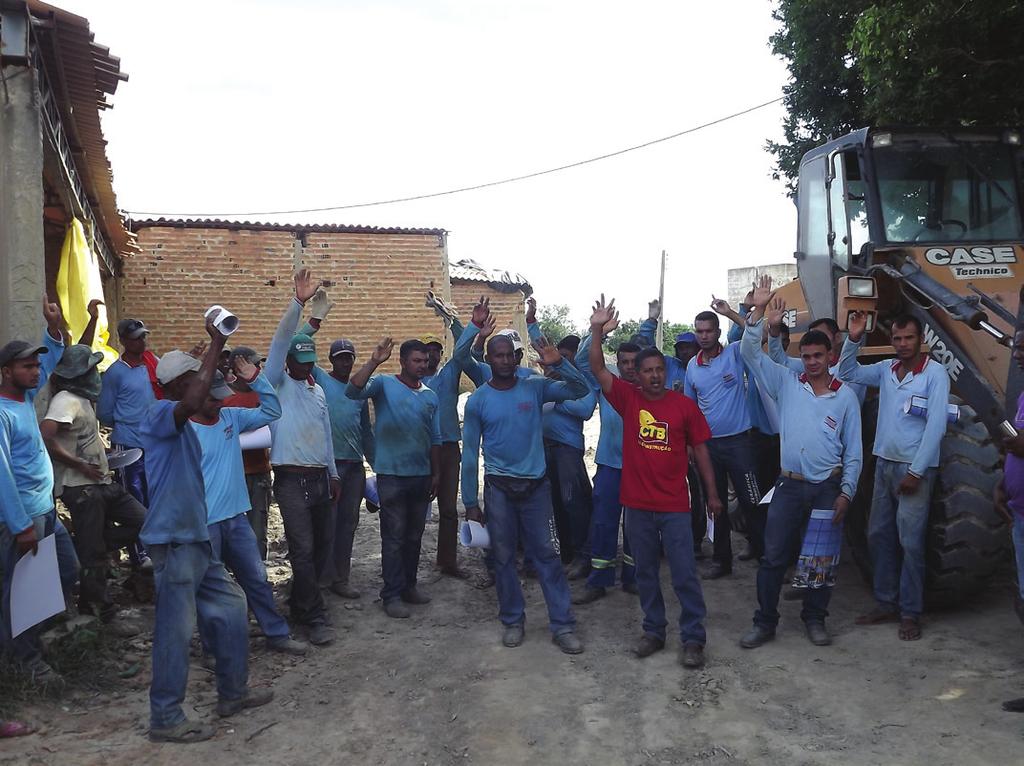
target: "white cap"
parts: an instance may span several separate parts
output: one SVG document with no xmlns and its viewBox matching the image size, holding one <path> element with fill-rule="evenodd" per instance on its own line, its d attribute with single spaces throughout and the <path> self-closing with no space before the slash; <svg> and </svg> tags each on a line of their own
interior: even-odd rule
<svg viewBox="0 0 1024 766">
<path fill-rule="evenodd" d="M 172 350 L 161 357 L 156 368 L 156 374 L 158 381 L 162 384 L 167 384 L 189 371 L 198 371 L 201 366 L 200 360 L 180 350 Z"/>
<path fill-rule="evenodd" d="M 518 351 L 523 350 L 524 347 L 520 335 L 517 330 L 511 328 L 510 328 L 499 331 L 496 335 L 509 337 L 513 345 L 514 351 Z"/>
</svg>

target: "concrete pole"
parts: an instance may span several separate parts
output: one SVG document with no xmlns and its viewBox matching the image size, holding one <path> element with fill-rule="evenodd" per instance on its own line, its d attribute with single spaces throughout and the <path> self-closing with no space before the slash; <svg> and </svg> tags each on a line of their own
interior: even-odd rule
<svg viewBox="0 0 1024 766">
<path fill-rule="evenodd" d="M 0 83 L 0 346 L 13 338 L 36 341 L 41 337 L 43 322 L 40 305 L 45 288 L 45 259 L 43 217 L 43 140 L 39 109 L 39 96 L 33 71 L 28 66 L 6 65 L 2 69 L 4 83 Z"/>
</svg>

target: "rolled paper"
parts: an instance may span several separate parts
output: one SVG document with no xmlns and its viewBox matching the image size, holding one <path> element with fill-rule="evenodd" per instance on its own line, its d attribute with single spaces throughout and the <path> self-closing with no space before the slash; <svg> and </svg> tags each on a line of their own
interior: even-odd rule
<svg viewBox="0 0 1024 766">
<path fill-rule="evenodd" d="M 271 432 L 269 426 L 264 426 L 256 430 L 243 432 L 239 436 L 239 442 L 242 450 L 263 449 L 267 449 L 271 447 Z"/>
<path fill-rule="evenodd" d="M 235 332 L 239 326 L 239 322 L 238 318 L 225 308 L 219 305 L 213 305 L 205 312 L 204 317 L 209 319 L 212 315 L 214 325 L 223 335 L 228 336 Z"/>
<path fill-rule="evenodd" d="M 475 547 L 490 548 L 490 543 L 489 536 L 486 527 L 475 521 L 470 520 L 462 523 L 460 527 L 460 540 L 463 546 L 468 547 Z"/>
<path fill-rule="evenodd" d="M 927 397 L 917 396 L 912 396 L 904 403 L 904 413 L 923 418 L 927 416 L 928 404 Z M 960 413 L 959 406 L 951 403 L 947 405 L 947 420 L 950 424 L 954 424 L 958 421 Z"/>
</svg>

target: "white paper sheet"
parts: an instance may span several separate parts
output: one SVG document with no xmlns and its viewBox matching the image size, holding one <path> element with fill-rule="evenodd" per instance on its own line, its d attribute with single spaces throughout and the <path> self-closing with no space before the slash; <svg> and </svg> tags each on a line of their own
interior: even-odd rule
<svg viewBox="0 0 1024 766">
<path fill-rule="evenodd" d="M 475 521 L 464 521 L 460 527 L 460 539 L 463 545 L 467 547 L 490 547 L 489 534 L 486 527 Z"/>
<path fill-rule="evenodd" d="M 258 449 L 267 449 L 271 447 L 271 432 L 269 426 L 264 426 L 256 430 L 243 432 L 239 436 L 240 446 L 242 450 Z"/>
<path fill-rule="evenodd" d="M 759 502 L 759 505 L 769 505 L 774 494 L 775 488 L 774 485 L 761 499 Z"/>
<path fill-rule="evenodd" d="M 55 536 L 51 534 L 38 543 L 38 551 L 34 556 L 30 553 L 21 557 L 14 567 L 11 595 L 11 616 L 12 636 L 16 637 L 26 630 L 65 609 L 65 604 L 60 582 L 55 541 Z"/>
</svg>

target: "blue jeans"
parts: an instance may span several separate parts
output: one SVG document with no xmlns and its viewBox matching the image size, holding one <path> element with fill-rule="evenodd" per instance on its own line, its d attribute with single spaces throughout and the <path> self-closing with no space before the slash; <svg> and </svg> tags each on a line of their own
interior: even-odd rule
<svg viewBox="0 0 1024 766">
<path fill-rule="evenodd" d="M 484 510 L 495 566 L 495 580 L 499 606 L 499 618 L 505 626 L 522 625 L 525 621 L 525 602 L 516 568 L 516 553 L 519 534 L 522 538 L 525 555 L 536 569 L 548 610 L 549 627 L 553 635 L 574 632 L 576 622 L 571 606 L 570 590 L 561 564 L 553 515 L 550 484 L 546 479 L 534 482 L 529 492 L 514 496 L 485 479 L 484 494 Z"/>
<path fill-rule="evenodd" d="M 723 503 L 728 502 L 728 486 L 730 479 L 737 496 L 739 508 L 746 526 L 746 536 L 755 554 L 759 556 L 764 548 L 765 510 L 758 505 L 760 498 L 757 479 L 757 464 L 751 434 L 747 432 L 731 436 L 713 438 L 707 442 L 713 468 L 717 492 Z M 727 512 L 715 519 L 714 549 L 713 560 L 728 569 L 732 568 L 731 524 Z"/>
<path fill-rule="evenodd" d="M 589 560 L 591 556 L 589 532 L 592 509 L 592 491 L 584 460 L 584 451 L 559 442 L 545 441 L 545 453 L 547 474 L 554 491 L 553 506 L 559 529 L 565 529 L 565 534 L 559 534 L 563 552 L 569 554 L 572 560 Z"/>
<path fill-rule="evenodd" d="M 154 567 L 156 602 L 152 652 L 152 677 L 150 690 L 151 728 L 159 729 L 176 725 L 186 718 L 181 706 L 186 694 L 189 664 L 189 645 L 198 618 L 201 634 L 209 637 L 211 651 L 216 660 L 216 677 L 218 696 L 226 700 L 237 699 L 245 695 L 248 679 L 248 628 L 245 597 L 221 563 L 212 556 L 210 542 L 153 545 L 148 548 Z"/>
<path fill-rule="evenodd" d="M 277 610 L 272 588 L 268 581 L 264 564 L 259 552 L 258 542 L 245 512 L 208 526 L 212 551 L 212 563 L 223 563 L 234 577 L 244 593 L 246 600 L 266 638 L 271 640 L 286 638 L 291 634 L 288 623 Z M 200 623 L 200 633 L 206 653 L 212 653 L 212 642 Z"/>
<path fill-rule="evenodd" d="M 774 632 L 779 621 L 778 602 L 787 569 L 798 557 L 811 511 L 817 509 L 831 509 L 841 490 L 841 477 L 834 477 L 819 483 L 815 483 L 788 478 L 779 478 L 775 484 L 775 491 L 768 509 L 765 533 L 765 548 L 757 573 L 757 591 L 759 607 L 754 616 L 754 624 Z M 831 587 L 805 589 L 801 617 L 804 622 L 824 622 L 831 593 Z"/>
<path fill-rule="evenodd" d="M 431 476 L 400 476 L 377 474 L 377 483 L 380 505 L 380 523 L 383 585 L 380 595 L 384 603 L 400 598 L 401 594 L 416 587 L 422 539 L 430 499 Z"/>
<path fill-rule="evenodd" d="M 292 581 L 289 604 L 292 620 L 297 623 L 311 626 L 326 622 L 326 608 L 319 584 L 319 580 L 330 559 L 333 536 L 334 510 L 330 495 L 327 468 L 321 471 L 306 473 L 279 469 L 274 472 L 274 492 L 283 521 L 292 573 Z"/>
<path fill-rule="evenodd" d="M 10 602 L 13 570 L 19 557 L 16 535 L 4 525 L 0 525 L 0 574 L 3 578 L 2 605 L 0 612 L 0 648 L 16 663 L 27 667 L 42 660 L 42 647 L 39 639 L 42 624 L 27 629 L 15 638 L 11 639 Z M 37 540 L 54 533 L 60 579 L 65 598 L 69 597 L 71 590 L 78 579 L 79 564 L 71 538 L 59 519 L 55 509 L 32 518 Z"/>
<path fill-rule="evenodd" d="M 623 511 L 620 501 L 621 469 L 598 464 L 594 478 L 593 491 L 593 513 L 591 517 L 591 562 L 592 568 L 587 581 L 587 588 L 613 587 L 615 581 L 615 569 L 618 556 L 618 543 Z M 636 572 L 627 533 L 623 527 L 622 540 L 623 556 L 621 578 L 623 586 L 636 581 Z"/>
<path fill-rule="evenodd" d="M 1024 600 L 1024 517 L 1019 514 L 1014 514 L 1013 534 L 1012 534 L 1015 551 L 1019 591 L 1021 599 Z"/>
<path fill-rule="evenodd" d="M 871 510 L 868 526 L 868 545 L 874 573 L 874 596 L 881 607 L 895 611 L 898 607 L 902 617 L 917 618 L 923 610 L 923 597 L 925 566 L 925 545 L 931 495 L 937 472 L 934 468 L 928 469 L 922 478 L 917 492 L 912 495 L 900 495 L 897 490 L 910 465 L 877 457 Z"/>
<path fill-rule="evenodd" d="M 643 633 L 665 641 L 667 621 L 665 606 L 660 585 L 660 558 L 663 552 L 669 564 L 672 585 L 681 607 L 679 622 L 681 643 L 696 643 L 703 646 L 707 641 L 703 622 L 706 610 L 694 555 L 692 523 L 689 513 L 671 512 L 655 512 L 625 507 L 625 521 L 636 563 L 636 579 L 641 604 L 644 614 Z"/>
</svg>

